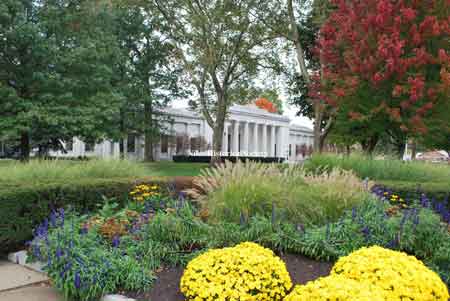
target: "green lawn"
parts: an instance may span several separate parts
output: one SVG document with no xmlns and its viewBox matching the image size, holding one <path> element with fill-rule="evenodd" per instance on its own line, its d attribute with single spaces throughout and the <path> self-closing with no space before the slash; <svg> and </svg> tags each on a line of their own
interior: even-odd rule
<svg viewBox="0 0 450 301">
<path fill-rule="evenodd" d="M 199 174 L 201 170 L 208 167 L 208 163 L 178 163 L 167 161 L 159 161 L 161 162 L 144 163 L 140 163 L 145 167 L 148 172 L 147 176 L 165 176 L 169 177 L 180 176 L 195 176 Z"/>
</svg>

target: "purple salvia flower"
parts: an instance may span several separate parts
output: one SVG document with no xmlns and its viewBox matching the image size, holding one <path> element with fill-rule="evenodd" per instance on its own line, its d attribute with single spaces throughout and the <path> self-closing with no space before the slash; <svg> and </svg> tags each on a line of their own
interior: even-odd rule
<svg viewBox="0 0 450 301">
<path fill-rule="evenodd" d="M 58 246 L 55 253 L 56 258 L 59 259 L 63 256 L 63 252 L 61 248 Z"/>
<path fill-rule="evenodd" d="M 120 239 L 118 235 L 114 236 L 114 237 L 112 241 L 112 246 L 115 248 L 119 247 L 120 243 Z"/>
<path fill-rule="evenodd" d="M 81 280 L 80 275 L 78 271 L 76 271 L 74 281 L 75 288 L 80 289 L 81 287 Z"/>
<path fill-rule="evenodd" d="M 370 233 L 370 229 L 368 227 L 364 227 L 362 230 L 363 235 L 367 242 L 368 240 L 369 242 L 371 231 Z"/>
</svg>

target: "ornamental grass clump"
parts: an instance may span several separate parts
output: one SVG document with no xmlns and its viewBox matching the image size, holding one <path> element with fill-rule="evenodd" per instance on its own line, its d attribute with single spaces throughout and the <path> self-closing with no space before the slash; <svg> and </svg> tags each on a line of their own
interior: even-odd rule
<svg viewBox="0 0 450 301">
<path fill-rule="evenodd" d="M 282 300 L 290 289 L 292 284 L 289 274 L 283 261 L 270 250 L 262 247 L 256 243 L 245 242 L 234 247 L 219 249 L 213 249 L 193 259 L 187 266 L 181 279 L 180 288 L 187 300 L 203 301 L 216 300 L 248 300 L 269 301 Z"/>
<path fill-rule="evenodd" d="M 323 301 L 327 300 L 350 301 L 386 301 L 386 293 L 378 288 L 378 287 L 371 284 L 357 281 L 338 275 L 328 276 L 330 277 L 319 278 L 318 280 L 309 282 L 305 285 L 297 285 L 294 289 L 283 301 Z"/>
<path fill-rule="evenodd" d="M 447 301 L 450 297 L 446 286 L 437 274 L 429 269 L 419 260 L 402 252 L 393 251 L 376 246 L 368 248 L 363 248 L 339 259 L 333 268 L 331 275 L 340 275 L 347 278 L 377 286 L 382 290 L 387 293 L 387 300 L 393 300 L 438 301 L 438 300 Z"/>
<path fill-rule="evenodd" d="M 190 195 L 196 197 L 207 215 L 210 222 L 240 222 L 243 215 L 247 218 L 259 215 L 270 217 L 275 207 L 282 218 L 293 223 L 308 225 L 319 225 L 339 219 L 345 210 L 360 204 L 363 200 L 371 197 L 362 181 L 351 172 L 336 169 L 316 175 L 307 172 L 297 166 L 286 166 L 249 162 L 232 164 L 228 162 L 215 168 L 207 169 L 202 171 L 201 175 L 195 178 L 194 183 L 195 189 L 188 191 Z"/>
</svg>

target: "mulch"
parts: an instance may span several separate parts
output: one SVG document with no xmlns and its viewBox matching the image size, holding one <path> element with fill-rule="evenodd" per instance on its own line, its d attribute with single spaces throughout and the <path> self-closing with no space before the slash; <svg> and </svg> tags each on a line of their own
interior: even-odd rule
<svg viewBox="0 0 450 301">
<path fill-rule="evenodd" d="M 183 269 L 182 267 L 164 269 L 157 274 L 157 278 L 151 291 L 137 296 L 132 296 L 139 300 L 146 301 L 183 301 L 185 300 L 179 289 L 179 283 L 183 273 Z M 297 254 L 286 254 L 279 256 L 285 261 L 292 280 L 294 284 L 304 284 L 309 281 L 317 279 L 317 278 L 329 275 L 333 264 L 328 262 L 322 262 L 313 260 Z"/>
</svg>

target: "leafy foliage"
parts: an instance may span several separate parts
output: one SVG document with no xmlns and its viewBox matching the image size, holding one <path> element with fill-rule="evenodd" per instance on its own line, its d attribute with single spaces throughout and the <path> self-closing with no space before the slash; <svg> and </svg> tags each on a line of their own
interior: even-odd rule
<svg viewBox="0 0 450 301">
<path fill-rule="evenodd" d="M 261 69 L 271 68 L 276 71 L 280 71 L 276 47 L 276 42 L 267 30 L 263 20 L 254 16 L 256 10 L 264 12 L 268 16 L 270 12 L 264 1 L 255 0 L 245 1 L 200 1 L 172 0 L 168 1 L 152 0 L 148 5 L 150 12 L 159 15 L 163 21 L 164 34 L 176 49 L 174 58 L 183 66 L 188 81 L 195 88 L 195 98 L 191 100 L 191 105 L 202 112 L 207 122 L 213 130 L 213 149 L 217 154 L 221 150 L 225 120 L 229 108 L 232 103 L 242 92 L 248 88 Z M 218 160 L 218 155 L 214 154 L 212 161 Z"/>
<path fill-rule="evenodd" d="M 322 86 L 319 90 L 321 97 L 333 106 L 340 107 L 346 102 L 351 108 L 348 117 L 357 120 L 371 120 L 374 115 L 383 114 L 405 132 L 412 134 L 427 132 L 425 119 L 432 109 L 446 103 L 448 98 L 450 56 L 447 53 L 448 37 L 450 33 L 448 18 L 450 6 L 447 1 L 416 2 L 406 1 L 373 1 L 360 2 L 356 1 L 334 1 L 338 7 L 330 16 L 322 28 L 319 45 L 324 66 Z M 373 104 L 368 107 L 361 104 L 366 100 L 354 96 L 362 90 L 371 95 L 370 100 Z"/>
<path fill-rule="evenodd" d="M 62 148 L 60 141 L 71 139 L 76 136 L 88 141 L 93 141 L 115 135 L 114 117 L 118 111 L 120 99 L 112 87 L 114 77 L 113 66 L 118 58 L 117 44 L 113 35 L 104 25 L 109 23 L 108 13 L 102 5 L 94 6 L 91 1 L 80 0 L 74 1 L 40 1 L 25 1 L 5 0 L 0 5 L 0 68 L 0 104 L 2 108 L 0 122 L 0 137 L 20 141 L 22 157 L 27 158 L 32 147 L 38 147 L 40 152 L 44 153 L 50 148 Z"/>
<path fill-rule="evenodd" d="M 174 48 L 164 37 L 161 33 L 161 23 L 156 14 L 148 14 L 139 3 L 117 1 L 112 8 L 114 25 L 114 33 L 119 44 L 121 56 L 121 61 L 115 66 L 118 76 L 115 84 L 125 99 L 118 117 L 121 128 L 122 137 L 130 132 L 141 135 L 145 135 L 145 161 L 153 161 L 153 147 L 159 139 L 162 133 L 168 133 L 169 129 L 163 125 L 172 122 L 163 112 L 171 100 L 184 94 L 179 84 L 180 66 L 175 64 L 171 58 Z"/>
<path fill-rule="evenodd" d="M 421 259 L 430 267 L 439 272 L 443 280 L 448 282 L 449 276 L 445 269 L 449 259 L 444 259 L 446 252 L 441 253 L 442 247 L 450 241 L 450 235 L 446 226 L 442 224 L 439 216 L 429 209 L 414 205 L 404 210 L 391 210 L 392 207 L 383 202 L 371 200 L 345 214 L 338 222 L 319 227 L 306 229 L 305 233 L 302 238 L 301 249 L 302 253 L 315 258 L 327 260 L 335 260 L 363 247 L 375 245 L 395 250 L 405 251 L 416 256 Z"/>
</svg>

